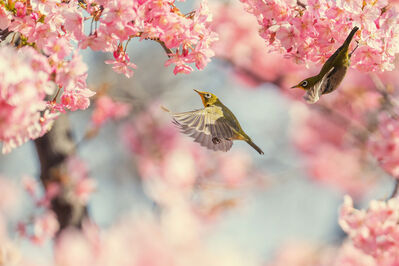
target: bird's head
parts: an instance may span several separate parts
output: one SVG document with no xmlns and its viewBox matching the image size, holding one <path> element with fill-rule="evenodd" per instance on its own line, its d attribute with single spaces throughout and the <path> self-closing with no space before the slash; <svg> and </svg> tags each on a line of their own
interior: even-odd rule
<svg viewBox="0 0 399 266">
<path fill-rule="evenodd" d="M 205 92 L 194 89 L 194 91 L 198 93 L 200 96 L 202 100 L 204 106 L 206 107 L 210 106 L 214 104 L 218 101 L 218 97 L 211 93 L 207 92 Z"/>
<path fill-rule="evenodd" d="M 306 90 L 308 90 L 314 86 L 319 80 L 317 76 L 314 76 L 301 81 L 301 82 L 296 85 L 290 88 L 300 88 Z"/>
</svg>

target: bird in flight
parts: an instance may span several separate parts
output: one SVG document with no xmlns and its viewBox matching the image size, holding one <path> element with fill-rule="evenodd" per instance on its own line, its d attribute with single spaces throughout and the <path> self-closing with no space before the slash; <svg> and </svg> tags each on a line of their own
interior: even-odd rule
<svg viewBox="0 0 399 266">
<path fill-rule="evenodd" d="M 308 103 L 316 103 L 319 99 L 322 94 L 326 94 L 331 92 L 335 90 L 340 84 L 344 77 L 350 64 L 350 60 L 351 56 L 358 46 L 356 46 L 352 52 L 348 55 L 349 46 L 355 34 L 359 29 L 356 25 L 349 34 L 345 41 L 325 63 L 321 69 L 320 73 L 315 76 L 306 79 L 302 81 L 298 84 L 291 88 L 301 88 L 307 91 L 304 98 Z"/>
<path fill-rule="evenodd" d="M 203 109 L 180 113 L 172 113 L 173 123 L 184 133 L 188 135 L 201 145 L 215 151 L 222 151 L 226 152 L 231 149 L 234 140 L 242 140 L 247 142 L 251 146 L 260 154 L 265 154 L 251 139 L 243 130 L 234 114 L 221 102 L 217 96 L 211 93 L 197 90 L 193 90 L 199 94 L 202 100 L 204 107 Z"/>
</svg>

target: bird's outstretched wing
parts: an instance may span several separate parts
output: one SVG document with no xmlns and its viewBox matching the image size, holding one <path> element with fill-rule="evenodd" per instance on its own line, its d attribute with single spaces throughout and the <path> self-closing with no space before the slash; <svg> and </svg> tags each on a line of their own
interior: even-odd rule
<svg viewBox="0 0 399 266">
<path fill-rule="evenodd" d="M 327 87 L 330 76 L 334 71 L 335 67 L 332 67 L 322 78 L 319 82 L 318 82 L 312 87 L 308 89 L 304 97 L 304 98 L 308 103 L 312 104 L 317 102 L 322 94 L 326 92 L 328 88 Z"/>
<path fill-rule="evenodd" d="M 227 151 L 232 147 L 232 138 L 234 134 L 233 130 L 226 119 L 224 117 L 222 109 L 219 107 L 213 106 L 189 112 L 179 113 L 173 114 L 173 122 L 180 128 L 182 132 L 189 135 L 194 138 L 194 141 L 199 143 L 203 146 L 216 151 L 216 150 Z"/>
</svg>

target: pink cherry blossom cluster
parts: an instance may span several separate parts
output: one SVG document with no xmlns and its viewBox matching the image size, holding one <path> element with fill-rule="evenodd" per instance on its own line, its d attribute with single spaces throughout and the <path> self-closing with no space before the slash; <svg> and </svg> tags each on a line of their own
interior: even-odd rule
<svg viewBox="0 0 399 266">
<path fill-rule="evenodd" d="M 12 213 L 15 207 L 19 202 L 18 201 L 20 195 L 17 186 L 11 180 L 2 176 L 0 176 L 0 216 L 3 214 Z"/>
<path fill-rule="evenodd" d="M 117 120 L 127 116 L 131 108 L 130 104 L 115 101 L 105 94 L 96 99 L 95 104 L 95 108 L 92 114 L 91 120 L 95 127 L 99 127 L 109 120 L 113 119 Z"/>
<path fill-rule="evenodd" d="M 48 108 L 53 111 L 59 111 L 64 112 L 65 108 L 74 111 L 80 109 L 86 109 L 90 103 L 89 98 L 95 93 L 87 88 L 86 80 L 87 76 L 87 67 L 75 47 L 78 40 L 84 37 L 83 30 L 83 20 L 82 9 L 75 0 L 69 3 L 50 0 L 45 2 L 35 1 L 8 1 L 6 5 L 4 2 L 0 4 L 0 13 L 1 29 L 8 29 L 12 40 L 19 38 L 19 46 L 30 46 L 34 47 L 36 51 L 44 54 L 47 58 L 50 75 L 49 80 L 53 81 L 59 90 L 54 96 L 60 95 L 61 103 L 57 103 L 55 98 L 48 103 Z"/>
<path fill-rule="evenodd" d="M 356 25 L 360 27 L 360 33 L 355 37 L 360 46 L 352 58 L 352 67 L 362 71 L 382 71 L 394 69 L 394 57 L 399 51 L 399 30 L 398 26 L 399 16 L 395 6 L 389 5 L 387 0 L 369 1 L 362 1 L 354 0 L 344 1 L 324 0 L 320 1 L 312 0 L 283 0 L 279 1 L 265 0 L 241 0 L 245 5 L 247 11 L 256 16 L 260 27 L 260 34 L 266 41 L 265 49 L 278 52 L 298 62 L 311 62 L 324 63 L 343 42 L 352 28 Z"/>
<path fill-rule="evenodd" d="M 170 209 L 166 209 L 156 217 L 150 213 L 146 212 L 135 213 L 114 224 L 108 229 L 102 229 L 91 223 L 84 223 L 82 231 L 66 230 L 61 234 L 54 246 L 54 265 L 70 266 L 81 265 L 136 265 L 140 266 L 183 265 L 197 266 L 210 265 L 245 265 L 252 266 L 259 265 L 252 262 L 253 258 L 244 251 L 238 252 L 228 245 L 222 245 L 216 248 L 210 248 L 203 239 L 205 235 L 206 225 L 198 221 L 193 213 L 183 205 L 177 205 Z"/>
<path fill-rule="evenodd" d="M 214 17 L 212 27 L 217 33 L 219 37 L 219 41 L 215 42 L 212 47 L 215 51 L 216 57 L 226 61 L 234 66 L 234 73 L 236 77 L 247 85 L 257 85 L 264 82 L 277 82 L 285 78 L 288 72 L 297 72 L 301 67 L 290 60 L 277 53 L 271 53 L 266 49 L 264 40 L 259 36 L 257 20 L 253 15 L 243 11 L 243 4 L 237 3 L 222 4 L 215 2 L 211 7 Z"/>
<path fill-rule="evenodd" d="M 163 46 L 169 57 L 165 65 L 175 64 L 174 73 L 190 73 L 193 69 L 189 64 L 194 62 L 198 69 L 203 69 L 214 54 L 210 46 L 217 38 L 216 34 L 209 29 L 209 25 L 212 19 L 205 0 L 202 2 L 199 8 L 187 14 L 183 14 L 175 5 L 175 0 L 147 1 L 132 1 L 100 0 L 98 1 L 85 1 L 82 5 L 92 17 L 95 29 L 91 31 L 90 36 L 82 36 L 79 40 L 79 47 L 84 48 L 89 47 L 93 49 L 108 52 L 113 52 L 114 60 L 106 60 L 106 64 L 112 64 L 115 71 L 130 77 L 133 73 L 132 69 L 137 68 L 130 60 L 126 50 L 129 41 L 136 37 L 142 40 L 147 39 L 157 41 Z"/>
<path fill-rule="evenodd" d="M 5 153 L 29 140 L 39 137 L 48 131 L 56 115 L 46 110 L 46 97 L 54 92 L 54 84 L 50 81 L 51 69 L 46 57 L 38 53 L 32 48 L 28 47 L 24 47 L 18 50 L 7 46 L 0 47 L 0 81 L 0 141 L 3 142 L 2 152 Z"/>
<path fill-rule="evenodd" d="M 390 265 L 397 265 L 399 262 L 398 252 L 399 248 L 398 240 L 399 236 L 399 228 L 398 224 L 399 218 L 399 198 L 394 198 L 384 201 L 372 200 L 369 204 L 368 210 L 362 209 L 358 210 L 353 207 L 353 201 L 349 196 L 345 196 L 344 202 L 340 210 L 340 214 L 339 223 L 342 228 L 348 235 L 354 246 L 366 254 L 372 256 L 376 260 L 376 264 L 381 266 Z"/>
<path fill-rule="evenodd" d="M 382 167 L 392 176 L 399 179 L 399 122 L 396 117 L 392 117 L 392 115 L 384 113 L 379 116 L 378 130 L 369 141 L 369 148 L 372 153 L 377 160 L 381 167 Z"/>
<path fill-rule="evenodd" d="M 67 177 L 67 184 L 64 185 L 72 188 L 73 195 L 70 195 L 75 198 L 81 203 L 85 205 L 87 204 L 89 200 L 91 195 L 95 190 L 97 186 L 97 182 L 89 176 L 89 172 L 88 167 L 86 162 L 80 158 L 76 156 L 72 156 L 68 158 L 66 165 L 65 174 Z"/>
<path fill-rule="evenodd" d="M 301 153 L 306 167 L 311 178 L 317 181 L 337 188 L 350 195 L 360 197 L 373 185 L 376 180 L 375 173 L 367 165 L 369 164 L 365 158 L 364 150 L 358 147 L 360 141 L 351 134 L 358 134 L 350 131 L 350 126 L 344 124 L 336 117 L 325 117 L 329 114 L 321 113 L 316 110 L 309 109 L 307 105 L 296 101 L 292 106 L 290 112 L 294 121 L 293 122 L 291 134 L 293 143 Z M 338 113 L 342 116 L 347 114 Z M 340 166 L 345 165 L 345 167 Z"/>
<path fill-rule="evenodd" d="M 364 253 L 352 245 L 351 241 L 346 241 L 339 247 L 330 245 L 313 243 L 306 240 L 296 240 L 285 243 L 278 249 L 274 257 L 270 262 L 265 265 L 270 266 L 286 266 L 284 265 L 301 266 L 357 266 L 364 265 L 371 266 L 375 266 L 379 265 L 373 257 Z"/>
<path fill-rule="evenodd" d="M 32 199 L 38 209 L 38 213 L 31 216 L 31 218 L 27 221 L 22 222 L 22 221 L 18 223 L 17 230 L 20 236 L 24 237 L 36 244 L 42 244 L 46 241 L 54 237 L 59 228 L 59 224 L 55 215 L 49 208 L 50 202 L 59 192 L 59 188 L 56 184 L 51 184 L 48 186 L 44 195 L 41 195 L 40 186 L 34 178 L 28 176 L 24 176 L 22 182 L 22 184 L 25 190 L 29 195 Z"/>
<path fill-rule="evenodd" d="M 203 69 L 213 55 L 210 45 L 217 39 L 217 35 L 208 28 L 212 19 L 205 0 L 196 10 L 184 15 L 175 5 L 175 0 L 149 1 L 118 1 L 114 0 L 84 1 L 71 1 L 65 2 L 52 0 L 47 2 L 25 1 L 10 1 L 6 4 L 0 4 L 0 28 L 21 33 L 23 39 L 27 44 L 32 45 L 41 50 L 50 57 L 55 67 L 60 69 L 66 75 L 82 73 L 70 73 L 70 67 L 64 70 L 61 63 L 73 50 L 73 42 L 81 49 L 89 47 L 96 51 L 112 52 L 114 59 L 105 61 L 108 64 L 112 64 L 115 71 L 130 77 L 133 73 L 132 69 L 136 68 L 135 64 L 131 63 L 125 47 L 132 38 L 149 39 L 160 42 L 167 51 L 170 58 L 165 65 L 176 64 L 174 73 L 189 73 L 193 69 L 187 64 L 194 63 L 198 69 Z M 88 36 L 84 32 L 84 20 L 91 20 L 86 26 L 91 28 Z M 68 87 L 69 83 L 63 80 L 64 75 L 60 75 L 61 87 Z M 80 82 L 83 77 L 76 76 L 75 85 L 84 83 Z"/>
<path fill-rule="evenodd" d="M 7 218 L 16 212 L 20 203 L 19 200 L 20 198 L 18 194 L 19 191 L 16 185 L 7 178 L 0 176 L 0 265 L 18 265 L 21 261 L 21 254 L 18 248 L 16 243 L 10 239 L 8 232 L 8 222 Z"/>
<path fill-rule="evenodd" d="M 81 230 L 68 229 L 62 232 L 54 241 L 53 255 L 49 256 L 47 252 L 39 252 L 35 253 L 25 252 L 30 247 L 20 239 L 13 239 L 7 229 L 9 216 L 3 215 L 13 213 L 18 208 L 16 194 L 12 194 L 16 189 L 8 179 L 0 178 L 0 191 L 10 193 L 0 194 L 0 265 L 9 266 L 26 266 L 61 265 L 65 266 L 82 265 L 140 265 L 218 265 L 222 263 L 229 265 L 257 265 L 248 261 L 251 255 L 244 252 L 238 252 L 226 244 L 216 249 L 209 247 L 204 239 L 209 229 L 206 223 L 201 222 L 186 200 L 178 204 L 169 206 L 157 215 L 143 210 L 127 215 L 107 228 L 101 228 L 88 220 L 84 222 Z M 31 226 L 19 226 L 20 233 L 31 238 L 36 245 L 42 243 L 46 239 L 38 237 L 48 236 L 56 231 L 58 225 L 52 214 L 46 212 L 43 216 L 34 217 Z M 22 182 L 27 192 L 40 198 L 39 186 L 33 178 L 25 177 Z"/>
<path fill-rule="evenodd" d="M 0 140 L 3 144 L 2 152 L 5 153 L 31 139 L 38 138 L 48 131 L 59 113 L 69 109 L 73 111 L 79 109 L 86 109 L 89 105 L 89 99 L 94 93 L 88 89 L 86 84 L 87 68 L 78 54 L 72 52 L 73 47 L 70 41 L 70 36 L 63 31 L 64 17 L 60 15 L 64 10 L 56 2 L 49 1 L 45 3 L 31 2 L 17 2 L 9 1 L 0 3 L 0 30 L 8 30 L 8 39 L 2 42 L 14 42 L 18 43 L 18 49 L 5 45 L 0 48 L 1 66 L 0 65 L 1 87 L 0 105 L 1 113 L 1 126 Z M 60 94 L 60 104 L 55 100 Z"/>
</svg>

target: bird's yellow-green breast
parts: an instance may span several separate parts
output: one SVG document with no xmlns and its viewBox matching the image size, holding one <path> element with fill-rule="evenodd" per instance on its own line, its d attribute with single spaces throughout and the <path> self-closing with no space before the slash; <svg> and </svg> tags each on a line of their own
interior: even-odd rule
<svg viewBox="0 0 399 266">
<path fill-rule="evenodd" d="M 232 127 L 234 133 L 235 133 L 232 139 L 241 140 L 246 140 L 249 138 L 243 130 L 238 120 L 232 112 L 221 102 L 217 96 L 212 93 L 208 92 L 201 91 L 194 89 L 200 96 L 202 100 L 204 107 L 210 107 L 212 108 L 214 112 L 218 112 L 223 117 L 227 120 Z"/>
</svg>

